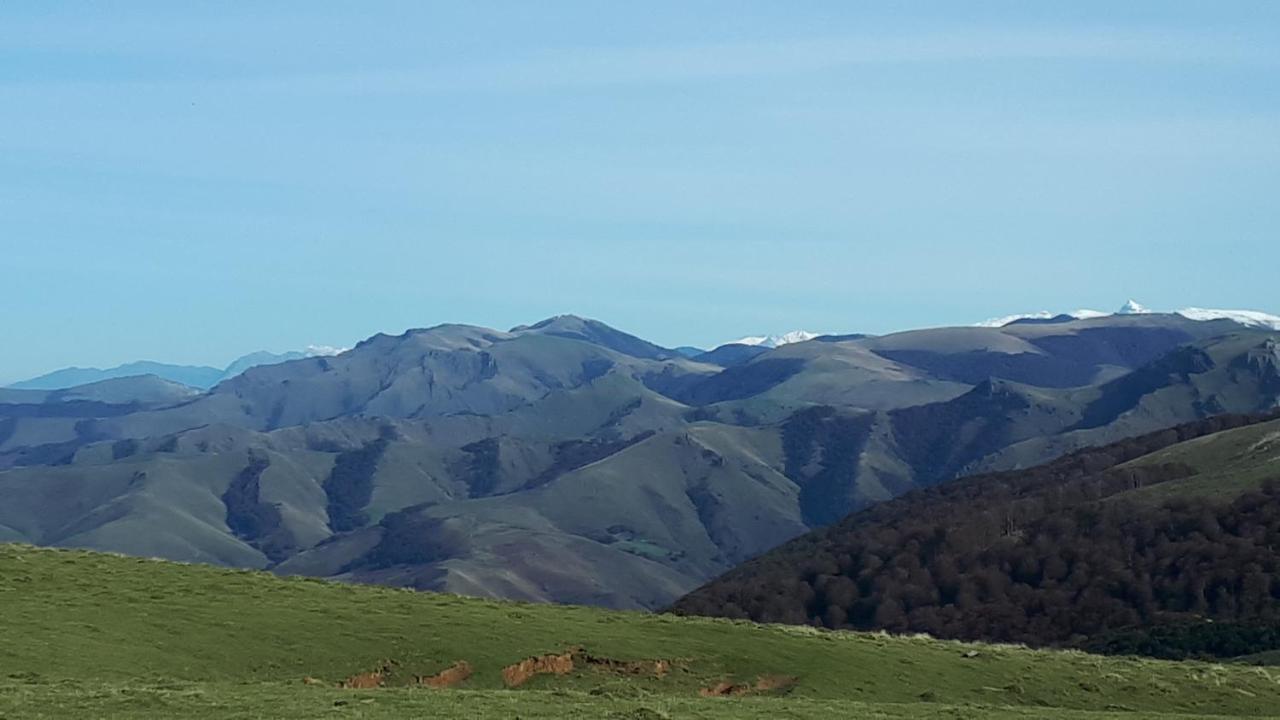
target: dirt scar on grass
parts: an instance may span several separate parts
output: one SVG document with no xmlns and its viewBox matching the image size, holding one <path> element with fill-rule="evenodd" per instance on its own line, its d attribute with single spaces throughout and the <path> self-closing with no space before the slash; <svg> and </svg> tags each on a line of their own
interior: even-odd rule
<svg viewBox="0 0 1280 720">
<path fill-rule="evenodd" d="M 421 676 L 416 679 L 419 685 L 432 688 L 444 688 L 455 687 L 469 678 L 474 672 L 473 668 L 467 661 L 463 660 L 455 663 L 450 667 L 432 676 Z"/>
<path fill-rule="evenodd" d="M 502 673 L 504 684 L 510 688 L 516 688 L 541 675 L 565 676 L 579 669 L 599 669 L 615 675 L 646 676 L 660 679 L 666 677 L 675 665 L 674 661 L 663 659 L 628 661 L 590 655 L 581 647 L 573 647 L 563 653 L 534 656 L 503 668 Z M 423 687 L 438 688 L 454 687 L 464 682 L 474 674 L 475 668 L 466 660 L 459 660 L 449 667 L 432 676 L 414 676 L 413 684 Z M 372 689 L 385 687 L 389 678 L 399 664 L 393 660 L 383 660 L 374 671 L 355 674 L 338 683 L 339 687 L 346 689 Z M 307 685 L 319 685 L 323 682 L 308 676 L 302 680 Z M 755 690 L 765 690 L 766 681 L 763 675 Z"/>
<path fill-rule="evenodd" d="M 379 688 L 384 686 L 387 678 L 397 664 L 394 660 L 387 659 L 381 662 L 375 671 L 356 674 L 340 682 L 339 687 L 346 689 L 366 689 Z"/>
<path fill-rule="evenodd" d="M 624 661 L 589 655 L 582 647 L 574 647 L 561 654 L 550 654 L 531 657 L 504 668 L 502 674 L 505 685 L 510 688 L 519 687 L 537 676 L 546 674 L 560 676 L 566 675 L 580 668 L 599 668 L 616 674 L 631 675 L 648 675 L 659 679 L 665 677 L 672 668 L 672 661 L 660 659 L 652 660 Z"/>
<path fill-rule="evenodd" d="M 447 688 L 457 686 L 469 678 L 474 672 L 473 666 L 465 660 L 461 660 L 434 675 L 428 676 L 414 676 L 413 680 L 415 685 L 432 688 Z M 339 687 L 346 689 L 371 689 L 384 687 L 389 677 L 399 663 L 393 660 L 384 660 L 375 671 L 355 674 L 338 683 Z M 303 679 L 304 684 L 313 685 L 320 685 L 324 682 L 309 676 Z"/>
</svg>

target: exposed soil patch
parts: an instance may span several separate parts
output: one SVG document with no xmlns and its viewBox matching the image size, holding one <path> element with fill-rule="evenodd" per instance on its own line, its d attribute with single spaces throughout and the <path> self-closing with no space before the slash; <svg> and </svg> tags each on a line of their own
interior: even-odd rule
<svg viewBox="0 0 1280 720">
<path fill-rule="evenodd" d="M 763 675 L 758 677 L 754 684 L 721 682 L 709 687 L 703 688 L 698 693 L 704 697 L 735 697 L 754 694 L 760 694 L 784 692 L 792 688 L 797 683 L 797 678 L 783 675 Z"/>
<path fill-rule="evenodd" d="M 447 688 L 456 686 L 469 678 L 475 670 L 466 660 L 458 662 L 433 676 L 422 676 L 417 678 L 417 685 L 433 688 Z"/>
<path fill-rule="evenodd" d="M 551 654 L 531 657 L 512 665 L 505 667 L 502 672 L 504 683 L 507 687 L 513 688 L 522 685 L 538 675 L 546 674 L 563 675 L 571 673 L 575 668 L 573 651 L 557 655 Z"/>
<path fill-rule="evenodd" d="M 380 672 L 371 672 L 354 675 L 339 683 L 341 688 L 348 689 L 369 689 L 382 687 L 385 682 L 385 676 Z"/>
<path fill-rule="evenodd" d="M 384 660 L 375 671 L 356 674 L 339 683 L 339 687 L 346 689 L 370 689 L 383 687 L 397 663 L 392 660 Z"/>
<path fill-rule="evenodd" d="M 502 674 L 505 686 L 515 689 L 540 675 L 565 676 L 577 670 L 591 669 L 622 676 L 664 678 L 672 671 L 678 661 L 662 659 L 626 661 L 590 655 L 582 647 L 573 647 L 560 654 L 549 654 L 531 657 L 504 668 Z M 469 679 L 476 670 L 467 660 L 459 660 L 449 667 L 431 676 L 412 676 L 410 685 L 439 689 L 455 687 Z M 353 675 L 338 683 L 339 687 L 346 689 L 376 689 L 392 684 L 392 676 L 399 665 L 395 660 L 383 660 L 374 670 Z M 323 682 L 307 676 L 302 681 L 309 686 Z"/>
<path fill-rule="evenodd" d="M 672 661 L 663 659 L 649 660 L 625 661 L 589 655 L 582 647 L 574 647 L 561 654 L 553 654 L 531 657 L 503 669 L 502 673 L 505 685 L 512 688 L 522 685 L 538 675 L 548 674 L 560 676 L 566 675 L 578 669 L 591 668 L 622 675 L 664 677 L 672 670 Z"/>
</svg>

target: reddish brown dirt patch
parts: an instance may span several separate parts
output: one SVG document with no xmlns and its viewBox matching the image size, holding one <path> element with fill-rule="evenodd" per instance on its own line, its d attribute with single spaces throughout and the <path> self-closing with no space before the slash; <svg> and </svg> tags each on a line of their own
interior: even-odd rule
<svg viewBox="0 0 1280 720">
<path fill-rule="evenodd" d="M 566 675 L 580 668 L 594 668 L 617 674 L 634 675 L 651 675 L 658 678 L 664 678 L 672 669 L 672 661 L 662 659 L 651 660 L 625 661 L 590 655 L 581 647 L 574 647 L 561 654 L 551 654 L 532 657 L 503 669 L 503 678 L 507 687 L 519 687 L 538 675 L 547 674 L 561 676 Z"/>
<path fill-rule="evenodd" d="M 340 687 L 347 689 L 370 689 L 384 686 L 396 663 L 390 659 L 381 663 L 377 670 L 371 672 L 356 674 L 339 683 Z"/>
<path fill-rule="evenodd" d="M 341 687 L 347 689 L 368 689 L 382 687 L 385 682 L 385 678 L 382 672 L 371 672 L 353 675 L 340 683 Z"/>
<path fill-rule="evenodd" d="M 565 675 L 571 673 L 575 667 L 573 651 L 557 655 L 552 654 L 528 658 L 520 662 L 504 668 L 502 673 L 505 686 L 513 688 L 522 685 L 538 675 L 544 674 Z"/>
<path fill-rule="evenodd" d="M 450 667 L 433 676 L 421 677 L 417 678 L 418 684 L 426 687 L 437 688 L 446 688 L 453 687 L 467 680 L 474 672 L 473 667 L 466 661 L 459 661 Z"/>
</svg>

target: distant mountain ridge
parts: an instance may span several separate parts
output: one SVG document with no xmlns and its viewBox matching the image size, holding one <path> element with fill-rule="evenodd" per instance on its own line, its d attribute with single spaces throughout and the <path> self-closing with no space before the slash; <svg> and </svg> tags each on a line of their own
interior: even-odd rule
<svg viewBox="0 0 1280 720">
<path fill-rule="evenodd" d="M 154 375 L 133 375 L 105 380 L 63 389 L 47 390 L 0 388 L 0 405 L 41 405 L 84 402 L 146 406 L 167 406 L 188 400 L 200 394 L 198 390 L 187 385 L 167 380 Z"/>
<path fill-rule="evenodd" d="M 1280 330 L 1280 316 L 1253 310 L 1228 310 L 1187 307 L 1172 313 L 1194 320 L 1203 321 L 1227 319 L 1249 327 L 1255 327 L 1273 330 Z M 1108 313 L 1087 309 L 1080 309 L 1071 312 L 1061 313 L 1042 311 L 993 318 L 977 323 L 977 327 L 1001 327 L 1017 322 L 1066 322 L 1072 320 L 1108 317 Z M 1112 315 L 1133 315 L 1152 314 L 1157 312 L 1131 299 Z"/>
<path fill-rule="evenodd" d="M 209 389 L 219 382 L 235 376 L 252 367 L 274 364 L 315 356 L 337 355 L 341 349 L 321 346 L 311 346 L 307 350 L 278 353 L 260 351 L 241 356 L 222 369 L 208 366 L 181 365 L 148 361 L 132 362 L 105 369 L 72 367 L 58 370 L 27 380 L 16 382 L 6 386 L 12 389 L 37 390 L 60 390 L 120 378 L 151 375 L 196 389 Z"/>
</svg>

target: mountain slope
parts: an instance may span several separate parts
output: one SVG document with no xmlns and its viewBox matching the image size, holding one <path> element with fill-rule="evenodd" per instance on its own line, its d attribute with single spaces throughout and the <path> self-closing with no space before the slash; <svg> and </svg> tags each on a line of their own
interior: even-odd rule
<svg viewBox="0 0 1280 720">
<path fill-rule="evenodd" d="M 102 420 L 160 408 L 178 406 L 200 395 L 195 389 L 153 376 L 131 376 L 93 383 L 68 389 L 47 391 L 0 388 L 0 469 L 16 464 L 38 465 L 69 461 L 79 447 L 106 439 L 109 435 L 98 429 Z"/>
<path fill-rule="evenodd" d="M 743 617 L 770 622 L 819 623 L 829 627 L 924 632 L 943 637 L 1050 644 L 1081 644 L 1121 631 L 1149 632 L 1167 625 L 1208 619 L 1224 632 L 1235 632 L 1233 623 L 1275 623 L 1280 595 L 1280 560 L 1270 547 L 1280 528 L 1280 413 L 1251 417 L 1229 416 L 1201 421 L 1074 454 L 1031 470 L 971 477 L 914 493 L 850 516 L 834 526 L 797 539 L 746 564 L 676 602 L 679 613 Z M 1280 649 L 1260 646 L 1251 652 Z"/>
<path fill-rule="evenodd" d="M 1005 646 L 967 645 L 923 639 L 815 631 L 572 607 L 522 605 L 336 584 L 81 552 L 46 550 L 0 545 L 0 648 L 0 712 L 7 717 L 310 717 L 357 714 L 361 717 L 612 717 L 795 718 L 857 717 L 1120 718 L 1260 716 L 1270 712 L 1280 698 L 1276 683 L 1255 668 L 1108 658 Z"/>
<path fill-rule="evenodd" d="M 200 393 L 193 388 L 152 375 L 139 375 L 107 380 L 56 390 L 26 390 L 10 388 L 0 388 L 0 405 L 29 405 L 86 402 L 120 405 L 135 404 L 141 406 L 162 406 L 175 404 L 192 398 Z"/>
</svg>

